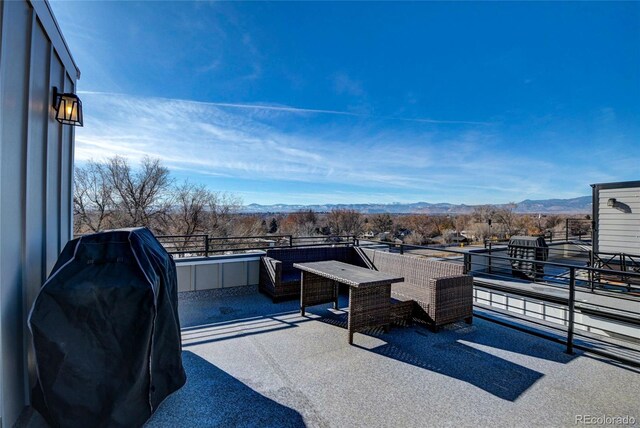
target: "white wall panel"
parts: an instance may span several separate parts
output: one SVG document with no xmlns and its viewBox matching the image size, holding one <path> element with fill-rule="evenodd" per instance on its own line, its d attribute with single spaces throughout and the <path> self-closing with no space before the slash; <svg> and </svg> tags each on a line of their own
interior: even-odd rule
<svg viewBox="0 0 640 428">
<path fill-rule="evenodd" d="M 619 186 L 619 187 L 598 189 L 597 195 L 597 232 L 597 252 L 612 253 L 640 254 L 640 187 Z M 607 206 L 610 198 L 615 198 L 618 204 L 623 204 L 619 208 Z"/>
</svg>

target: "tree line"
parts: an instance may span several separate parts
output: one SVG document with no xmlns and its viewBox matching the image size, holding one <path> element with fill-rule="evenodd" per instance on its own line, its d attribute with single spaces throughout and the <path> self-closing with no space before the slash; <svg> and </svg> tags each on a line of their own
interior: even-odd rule
<svg viewBox="0 0 640 428">
<path fill-rule="evenodd" d="M 277 234 L 299 236 L 345 235 L 366 236 L 386 240 L 401 240 L 405 243 L 418 245 L 453 242 L 463 234 L 471 240 L 482 241 L 488 238 L 506 238 L 518 234 L 541 234 L 553 230 L 560 231 L 564 226 L 564 218 L 557 215 L 540 215 L 516 214 L 514 202 L 503 206 L 484 205 L 475 207 L 472 213 L 451 215 L 411 214 L 404 215 L 376 214 L 365 214 L 349 209 L 335 209 L 327 213 L 317 213 L 309 209 L 287 214 L 261 215 L 250 215 L 239 213 L 243 201 L 231 193 L 213 191 L 202 185 L 192 183 L 187 180 L 179 182 L 171 176 L 170 171 L 157 159 L 143 158 L 138 168 L 133 168 L 126 158 L 115 156 L 102 162 L 92 160 L 76 168 L 74 179 L 74 231 L 77 235 L 115 228 L 147 226 L 157 235 L 185 235 L 206 234 L 213 237 L 273 235 Z"/>
<path fill-rule="evenodd" d="M 74 178 L 74 232 L 78 235 L 108 229 L 144 226 L 148 227 L 156 234 L 176 234 L 187 235 L 210 232 L 224 234 L 228 232 L 233 214 L 243 202 L 235 196 L 228 193 L 211 191 L 203 185 L 194 184 L 186 180 L 179 183 L 171 177 L 169 169 L 162 165 L 161 160 L 145 157 L 141 160 L 139 168 L 134 169 L 126 158 L 115 156 L 103 162 L 91 160 L 84 165 L 76 167 Z"/>
</svg>

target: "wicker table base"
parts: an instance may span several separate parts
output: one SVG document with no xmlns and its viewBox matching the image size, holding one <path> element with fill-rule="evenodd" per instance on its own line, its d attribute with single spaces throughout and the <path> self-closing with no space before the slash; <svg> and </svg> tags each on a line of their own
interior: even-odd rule
<svg viewBox="0 0 640 428">
<path fill-rule="evenodd" d="M 338 283 L 335 281 L 313 273 L 302 271 L 301 274 L 301 314 L 305 316 L 305 307 L 334 302 L 334 309 L 338 309 Z"/>
<path fill-rule="evenodd" d="M 301 270 L 301 314 L 304 315 L 307 306 L 333 302 L 336 310 L 338 306 L 338 283 L 349 285 L 348 342 L 352 345 L 354 333 L 377 327 L 382 327 L 387 330 L 391 321 L 392 314 L 391 307 L 391 283 L 402 281 L 402 278 L 335 261 L 303 263 L 297 263 L 293 265 Z M 397 307 L 403 315 L 405 311 L 403 307 Z"/>
<path fill-rule="evenodd" d="M 391 284 L 385 284 L 372 287 L 362 288 L 350 287 L 349 292 L 348 343 L 353 344 L 353 333 L 379 327 L 383 327 L 386 333 L 388 329 L 390 322 L 391 292 Z"/>
</svg>

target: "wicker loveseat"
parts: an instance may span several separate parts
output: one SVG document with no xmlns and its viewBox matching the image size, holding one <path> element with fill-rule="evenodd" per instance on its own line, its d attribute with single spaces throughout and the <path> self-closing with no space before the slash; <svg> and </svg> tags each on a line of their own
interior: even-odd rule
<svg viewBox="0 0 640 428">
<path fill-rule="evenodd" d="M 274 302 L 294 299 L 300 297 L 300 271 L 293 267 L 293 263 L 332 260 L 340 261 L 364 267 L 365 265 L 360 255 L 360 249 L 352 246 L 340 246 L 336 247 L 324 246 L 316 247 L 302 247 L 275 249 L 266 249 L 266 255 L 262 257 L 260 266 L 259 291 L 271 297 Z"/>
<path fill-rule="evenodd" d="M 436 261 L 414 256 L 396 254 L 362 248 L 360 251 L 366 264 L 376 270 L 401 276 L 405 278 L 404 282 L 393 284 L 391 292 L 394 307 L 392 314 L 395 322 L 401 322 L 398 318 L 407 317 L 404 321 L 409 322 L 414 318 L 425 321 L 433 331 L 437 331 L 442 325 L 461 320 L 472 323 L 473 297 L 473 277 L 463 274 L 463 266 L 441 261 Z"/>
</svg>

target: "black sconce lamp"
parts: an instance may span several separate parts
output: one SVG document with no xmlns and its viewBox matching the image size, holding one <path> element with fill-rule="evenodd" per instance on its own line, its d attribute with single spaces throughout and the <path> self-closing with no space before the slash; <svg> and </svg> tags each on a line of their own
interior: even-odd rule
<svg viewBox="0 0 640 428">
<path fill-rule="evenodd" d="M 607 206 L 615 209 L 624 213 L 632 213 L 631 207 L 627 204 L 619 201 L 615 198 L 609 198 L 607 201 Z"/>
<path fill-rule="evenodd" d="M 83 126 L 82 103 L 78 96 L 72 93 L 59 93 L 57 87 L 53 87 L 53 106 L 56 111 L 56 119 L 59 123 L 75 126 Z"/>
</svg>

